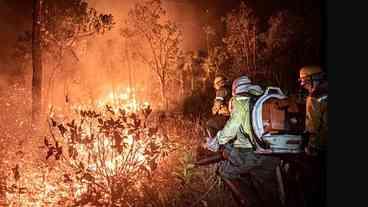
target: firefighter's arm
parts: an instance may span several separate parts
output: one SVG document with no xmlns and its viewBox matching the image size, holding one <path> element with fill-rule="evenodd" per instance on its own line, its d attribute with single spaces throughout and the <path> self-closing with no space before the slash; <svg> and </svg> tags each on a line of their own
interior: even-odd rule
<svg viewBox="0 0 368 207">
<path fill-rule="evenodd" d="M 214 103 L 212 109 L 212 114 L 215 115 L 219 113 L 221 108 L 221 106 L 223 103 L 223 101 L 218 99 L 217 97 L 214 101 Z"/>
<path fill-rule="evenodd" d="M 222 105 L 221 106 L 219 112 L 220 115 L 226 116 L 230 116 L 230 114 L 229 110 L 228 105 L 224 104 Z"/>
<path fill-rule="evenodd" d="M 321 112 L 320 105 L 316 99 L 311 97 L 307 97 L 306 108 L 307 106 L 306 113 L 306 131 L 307 131 L 309 135 L 309 139 L 308 146 L 311 147 L 315 147 L 317 143 L 318 135 L 318 131 L 320 127 L 321 121 Z"/>
<path fill-rule="evenodd" d="M 214 102 L 214 104 L 212 108 L 212 112 L 215 116 L 217 114 L 222 115 L 229 116 L 230 114 L 227 103 L 226 98 L 228 94 L 228 93 L 225 89 L 221 89 L 216 91 L 216 96 Z"/>
<path fill-rule="evenodd" d="M 224 102 L 219 100 L 215 100 L 214 103 L 213 107 L 212 108 L 212 114 L 215 115 L 220 115 L 229 116 L 230 114 L 228 107 Z"/>
</svg>

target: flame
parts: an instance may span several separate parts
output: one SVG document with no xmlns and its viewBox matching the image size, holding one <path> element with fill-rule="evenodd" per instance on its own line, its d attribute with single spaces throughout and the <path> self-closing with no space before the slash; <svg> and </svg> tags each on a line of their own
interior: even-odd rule
<svg viewBox="0 0 368 207">
<path fill-rule="evenodd" d="M 102 183 L 102 185 L 107 185 L 106 177 L 112 177 L 117 176 L 117 173 L 123 171 L 125 175 L 130 175 L 137 171 L 136 166 L 145 165 L 147 169 L 151 169 L 146 158 L 145 150 L 149 147 L 144 139 L 135 139 L 132 134 L 129 134 L 129 129 L 122 129 L 118 135 L 125 138 L 123 139 L 124 149 L 118 154 L 115 148 L 116 142 L 110 137 L 113 135 L 108 135 L 101 133 L 95 133 L 100 130 L 96 124 L 87 123 L 87 121 L 81 125 L 81 135 L 82 139 L 90 138 L 94 134 L 98 136 L 89 145 L 78 143 L 72 145 L 78 155 L 78 159 L 70 162 L 74 166 L 80 163 L 89 163 L 85 167 L 85 171 L 93 175 L 96 183 Z M 67 165 L 63 164 L 65 168 L 61 167 L 58 172 L 54 172 L 54 179 L 44 179 L 45 176 L 37 169 L 32 172 L 27 172 L 27 177 L 16 183 L 24 183 L 24 186 L 30 191 L 39 191 L 43 193 L 16 195 L 18 194 L 6 194 L 7 200 L 13 202 L 15 206 L 55 206 L 51 204 L 58 202 L 55 194 L 62 198 L 81 198 L 88 190 L 88 186 L 86 183 L 73 181 L 71 183 L 55 182 L 55 180 L 60 180 L 60 176 L 72 171 L 65 170 Z M 72 111 L 76 112 L 88 109 L 97 110 L 105 109 L 108 104 L 114 112 L 118 112 L 119 108 L 123 109 L 127 112 L 135 113 L 150 106 L 150 103 L 146 101 L 138 101 L 135 94 L 135 89 L 128 88 L 123 90 L 118 90 L 114 92 L 108 92 L 97 101 L 96 100 L 94 108 L 90 102 L 82 103 L 72 106 Z M 58 114 L 53 110 L 49 117 L 57 117 L 63 120 L 71 114 Z M 161 147 L 164 139 L 158 135 L 154 135 L 156 145 Z M 66 141 L 59 143 L 64 146 L 64 152 L 68 154 L 68 144 Z M 143 130 L 141 135 L 150 138 L 147 131 Z M 138 181 L 133 185 L 138 188 L 142 185 Z M 68 131 L 66 136 L 71 136 Z M 132 151 L 135 154 L 129 155 Z M 122 170 L 121 166 L 125 166 Z"/>
<path fill-rule="evenodd" d="M 127 87 L 129 88 L 120 88 L 114 91 L 111 91 L 106 94 L 99 99 L 96 104 L 98 108 L 102 108 L 106 106 L 106 105 L 113 106 L 114 109 L 122 108 L 128 112 L 136 112 L 143 107 L 144 107 L 150 104 L 146 100 L 142 103 L 137 100 L 136 93 L 137 89 Z"/>
</svg>

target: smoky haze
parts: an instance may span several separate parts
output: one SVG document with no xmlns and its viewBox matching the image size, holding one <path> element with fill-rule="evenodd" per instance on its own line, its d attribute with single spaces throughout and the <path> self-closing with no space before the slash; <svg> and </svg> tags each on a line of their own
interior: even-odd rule
<svg viewBox="0 0 368 207">
<path fill-rule="evenodd" d="M 52 100 L 58 102 L 63 102 L 65 97 L 59 94 L 65 94 L 65 90 L 69 90 L 67 95 L 77 97 L 83 96 L 87 94 L 91 96 L 100 96 L 115 85 L 128 85 L 129 80 L 128 67 L 127 63 L 124 59 L 124 43 L 120 35 L 120 30 L 124 25 L 124 21 L 127 17 L 128 10 L 139 0 L 128 1 L 114 0 L 89 0 L 89 6 L 96 8 L 99 13 L 111 13 L 114 17 L 115 26 L 112 30 L 103 35 L 96 36 L 92 39 L 80 43 L 82 52 L 79 53 L 79 61 L 67 54 L 62 69 L 64 73 L 57 73 L 54 77 L 56 84 L 49 84 L 44 80 L 45 87 L 50 87 L 54 90 Z M 0 48 L 0 68 L 1 72 L 0 79 L 0 88 L 5 89 L 12 80 L 21 79 L 29 86 L 31 81 L 31 67 L 30 63 L 26 66 L 14 61 L 14 47 L 18 37 L 22 32 L 31 30 L 32 22 L 32 8 L 31 1 L 19 0 L 0 0 L 0 12 L 3 16 L 0 20 L 2 31 L 0 37 L 2 44 Z M 163 5 L 167 11 L 168 18 L 178 22 L 184 37 L 182 46 L 185 51 L 194 50 L 205 47 L 205 43 L 201 34 L 202 29 L 205 24 L 203 15 L 207 11 L 190 1 L 163 1 Z M 144 88 L 144 83 L 151 81 L 154 77 L 144 65 L 136 63 L 129 63 L 132 71 L 131 77 L 133 82 L 140 87 Z M 44 62 L 44 76 L 48 76 L 52 73 L 50 68 Z M 87 88 L 91 90 L 80 90 Z M 67 81 L 67 76 L 71 77 Z M 209 17 L 208 12 L 206 17 Z"/>
<path fill-rule="evenodd" d="M 70 54 L 66 56 L 61 72 L 56 73 L 53 96 L 56 102 L 63 102 L 66 94 L 74 98 L 76 102 L 79 97 L 87 95 L 97 98 L 105 93 L 111 88 L 119 86 L 129 86 L 129 65 L 131 69 L 131 79 L 137 87 L 143 88 L 155 78 L 144 65 L 134 62 L 126 62 L 124 42 L 120 35 L 120 30 L 124 25 L 124 21 L 127 17 L 127 13 L 138 0 L 123 1 L 119 0 L 88 0 L 89 6 L 97 9 L 101 13 L 110 13 L 114 16 L 115 26 L 111 31 L 80 43 L 78 62 Z M 213 27 L 219 35 L 215 35 L 218 39 L 211 40 L 212 43 L 221 40 L 221 35 L 224 31 L 220 18 L 239 5 L 240 0 L 164 0 L 163 4 L 167 12 L 168 18 L 178 23 L 184 36 L 182 47 L 184 51 L 196 51 L 200 49 L 205 50 L 207 46 L 203 30 L 204 26 L 209 25 Z M 2 44 L 0 48 L 0 90 L 5 89 L 8 83 L 15 79 L 21 79 L 29 86 L 31 79 L 31 65 L 24 66 L 20 63 L 15 62 L 13 54 L 17 36 L 23 32 L 31 29 L 32 21 L 32 0 L 0 0 L 0 23 L 1 27 L 0 40 Z M 319 21 L 321 16 L 315 15 L 319 10 L 314 9 L 315 14 L 309 14 L 313 9 L 321 6 L 319 1 L 312 1 L 286 0 L 282 1 L 278 0 L 272 1 L 261 0 L 255 1 L 249 1 L 260 17 L 267 19 L 274 10 L 286 8 L 302 14 L 313 16 Z M 50 68 L 44 66 L 46 76 L 50 74 Z"/>
<path fill-rule="evenodd" d="M 213 1 L 206 0 L 202 1 L 190 0 L 163 0 L 163 5 L 167 12 L 168 18 L 178 23 L 183 33 L 184 38 L 182 46 L 184 50 L 192 50 L 203 49 L 206 47 L 205 42 L 205 36 L 202 34 L 204 25 L 211 25 L 221 32 L 222 28 L 220 22 L 220 16 L 224 15 L 224 5 L 226 7 L 232 8 L 240 1 L 236 0 L 231 0 L 227 1 L 219 0 L 211 0 Z M 138 0 L 123 1 L 117 0 L 90 0 L 90 5 L 98 10 L 98 11 L 107 13 L 111 12 L 116 20 L 117 24 L 114 32 L 117 33 L 116 28 L 123 26 L 123 22 L 126 18 L 129 10 Z"/>
<path fill-rule="evenodd" d="M 0 91 L 7 88 L 7 86 L 15 76 L 16 78 L 21 72 L 13 60 L 13 48 L 15 44 L 18 35 L 25 30 L 30 29 L 31 19 L 31 10 L 25 8 L 30 8 L 31 5 L 29 1 L 15 0 L 0 0 L 0 39 L 1 44 L 0 51 Z"/>
<path fill-rule="evenodd" d="M 152 102 L 160 100 L 152 100 L 158 97 L 155 91 L 150 90 L 146 90 L 148 86 L 157 80 L 155 75 L 148 68 L 137 61 L 135 62 L 127 59 L 124 53 L 125 44 L 120 34 L 120 29 L 124 27 L 124 22 L 127 18 L 128 11 L 140 0 L 127 1 L 113 0 L 89 0 L 89 6 L 95 8 L 102 13 L 111 13 L 114 17 L 115 24 L 113 30 L 102 36 L 98 36 L 88 43 L 88 54 L 80 67 L 84 74 L 84 78 L 97 94 L 102 94 L 116 86 L 123 85 L 127 86 L 129 82 L 129 66 L 131 69 L 131 78 L 134 86 L 147 92 L 142 97 L 147 98 Z M 223 6 L 227 3 L 233 4 L 225 8 L 233 8 L 239 2 L 233 0 L 225 2 L 220 0 L 208 1 L 202 1 L 164 0 L 163 5 L 167 12 L 167 17 L 178 24 L 183 36 L 182 48 L 184 52 L 189 51 L 205 50 L 207 46 L 203 29 L 204 26 L 209 25 L 215 28 L 220 34 L 223 30 L 223 26 L 219 18 L 225 14 Z M 100 78 L 96 80 L 95 76 Z"/>
</svg>

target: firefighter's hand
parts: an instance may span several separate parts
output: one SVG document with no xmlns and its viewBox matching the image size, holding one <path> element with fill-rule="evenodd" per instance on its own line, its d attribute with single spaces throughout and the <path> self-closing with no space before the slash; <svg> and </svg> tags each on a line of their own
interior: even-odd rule
<svg viewBox="0 0 368 207">
<path fill-rule="evenodd" d="M 207 140 L 206 144 L 206 149 L 207 149 L 213 152 L 217 152 L 219 148 L 220 147 L 217 139 L 215 138 L 213 138 L 209 137 L 205 139 Z"/>
</svg>

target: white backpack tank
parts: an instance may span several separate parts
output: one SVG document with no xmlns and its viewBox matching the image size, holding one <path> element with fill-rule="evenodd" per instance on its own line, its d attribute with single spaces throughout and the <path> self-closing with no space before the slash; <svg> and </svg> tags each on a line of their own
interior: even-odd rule
<svg viewBox="0 0 368 207">
<path fill-rule="evenodd" d="M 251 113 L 253 133 L 254 140 L 253 141 L 256 146 L 256 153 L 265 154 L 293 154 L 302 153 L 304 124 L 304 116 L 300 111 L 290 110 L 291 106 L 287 102 L 288 98 L 279 87 L 268 87 L 265 91 L 263 95 L 256 100 L 252 108 Z"/>
</svg>

